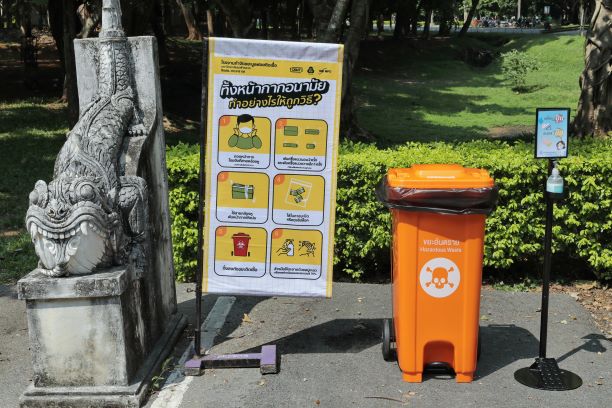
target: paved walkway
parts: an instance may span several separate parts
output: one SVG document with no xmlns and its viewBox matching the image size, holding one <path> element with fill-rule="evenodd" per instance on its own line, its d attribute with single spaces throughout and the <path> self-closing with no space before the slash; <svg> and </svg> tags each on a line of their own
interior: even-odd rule
<svg viewBox="0 0 612 408">
<path fill-rule="evenodd" d="M 482 354 L 475 381 L 471 384 L 456 384 L 453 379 L 428 378 L 421 384 L 402 383 L 397 364 L 383 361 L 380 349 L 381 319 L 391 315 L 390 285 L 335 284 L 333 299 L 258 298 L 240 297 L 230 300 L 231 306 L 224 325 L 216 339 L 212 353 L 232 353 L 258 350 L 261 345 L 276 344 L 282 356 L 281 371 L 278 375 L 261 376 L 258 369 L 209 370 L 201 377 L 177 377 L 174 384 L 152 398 L 148 406 L 155 408 L 218 406 L 230 407 L 395 407 L 404 405 L 423 407 L 455 406 L 460 407 L 548 407 L 607 406 L 612 399 L 612 355 L 609 351 L 611 345 L 590 321 L 589 313 L 567 295 L 552 295 L 550 308 L 549 355 L 558 358 L 561 366 L 581 375 L 585 383 L 580 389 L 569 392 L 546 392 L 529 389 L 515 382 L 513 374 L 516 369 L 530 365 L 538 352 L 539 314 L 540 295 L 536 293 L 512 293 L 488 290 L 483 292 L 481 311 Z M 156 405 L 157 395 L 175 397 Z M 213 297 L 209 296 L 205 310 L 211 311 Z M 190 299 L 183 303 L 189 313 L 193 304 Z M 245 312 L 251 323 L 242 322 Z"/>
<path fill-rule="evenodd" d="M 579 374 L 585 383 L 580 389 L 568 392 L 546 392 L 529 389 L 513 381 L 514 370 L 531 364 L 538 351 L 539 307 L 540 296 L 536 293 L 511 293 L 487 290 L 483 292 L 481 311 L 482 354 L 475 381 L 470 384 L 456 384 L 452 379 L 428 378 L 421 384 L 403 383 L 396 363 L 383 362 L 380 350 L 381 319 L 390 316 L 390 285 L 336 283 L 332 300 L 284 298 L 223 297 L 215 309 L 215 315 L 226 316 L 215 340 L 213 353 L 240 352 L 257 349 L 263 344 L 277 344 L 282 357 L 281 373 L 262 377 L 257 369 L 210 370 L 200 377 L 183 377 L 178 369 L 164 389 L 151 397 L 147 405 L 152 408 L 249 407 L 392 407 L 403 406 L 434 407 L 450 405 L 460 407 L 607 407 L 612 399 L 612 362 L 611 343 L 596 329 L 587 312 L 569 296 L 552 294 L 548 354 L 559 359 L 560 366 Z M 30 382 L 31 372 L 24 304 L 15 298 L 14 289 L 0 286 L 0 407 L 15 407 L 20 394 Z M 179 310 L 193 318 L 194 300 L 193 285 L 178 285 Z M 187 332 L 185 337 L 176 347 L 176 359 L 180 358 L 189 343 Z M 208 313 L 220 297 L 210 295 L 205 297 L 204 310 Z M 210 326 L 205 338 L 212 339 L 217 332 Z M 242 322 L 246 312 L 251 322 Z M 209 326 L 215 325 L 214 319 L 209 319 Z"/>
</svg>

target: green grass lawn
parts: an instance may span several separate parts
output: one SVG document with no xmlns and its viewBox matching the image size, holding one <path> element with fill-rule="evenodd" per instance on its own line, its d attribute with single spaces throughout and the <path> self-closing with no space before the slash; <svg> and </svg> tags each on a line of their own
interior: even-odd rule
<svg viewBox="0 0 612 408">
<path fill-rule="evenodd" d="M 359 124 L 374 134 L 379 145 L 386 146 L 403 143 L 407 141 L 465 140 L 529 131 L 533 125 L 535 108 L 540 107 L 576 107 L 579 94 L 578 79 L 583 67 L 583 40 L 580 36 L 546 35 L 539 36 L 529 35 L 509 37 L 485 35 L 474 35 L 464 39 L 432 40 L 425 45 L 418 43 L 371 42 L 362 53 L 362 64 L 355 79 Z M 489 49 L 497 53 L 518 49 L 535 57 L 541 62 L 541 70 L 528 74 L 527 83 L 532 92 L 517 94 L 503 83 L 499 56 L 490 66 L 475 69 L 457 58 L 460 50 L 467 46 Z"/>
<path fill-rule="evenodd" d="M 55 158 L 65 139 L 67 129 L 65 107 L 43 99 L 32 99 L 25 101 L 6 103 L 0 102 L 0 166 L 1 170 L 0 185 L 0 283 L 13 282 L 36 266 L 36 259 L 29 236 L 24 227 L 25 214 L 28 207 L 28 195 L 37 180 L 42 179 L 50 181 Z"/>
</svg>

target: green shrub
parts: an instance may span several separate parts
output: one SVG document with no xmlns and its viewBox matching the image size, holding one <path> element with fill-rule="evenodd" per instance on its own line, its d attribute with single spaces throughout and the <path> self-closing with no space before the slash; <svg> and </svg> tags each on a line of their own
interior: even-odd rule
<svg viewBox="0 0 612 408">
<path fill-rule="evenodd" d="M 520 91 L 525 88 L 527 74 L 532 71 L 536 71 L 540 69 L 540 65 L 538 61 L 527 53 L 515 49 L 501 54 L 502 60 L 502 71 L 504 79 L 511 85 L 513 90 Z"/>
<path fill-rule="evenodd" d="M 172 222 L 172 229 L 173 253 L 176 278 L 180 281 L 189 281 L 194 279 L 197 262 L 197 229 L 198 197 L 199 169 L 199 146 L 180 144 L 168 149 L 167 158 L 167 164 L 170 190 L 169 199 Z"/>
<path fill-rule="evenodd" d="M 545 178 L 546 161 L 533 159 L 533 144 L 518 142 L 512 145 L 504 142 L 475 141 L 458 144 L 436 143 L 411 143 L 395 149 L 380 150 L 368 145 L 343 145 L 339 159 L 335 251 L 336 277 L 346 274 L 354 279 L 361 279 L 381 271 L 386 275 L 389 266 L 390 214 L 376 199 L 374 189 L 389 167 L 406 167 L 419 163 L 458 163 L 465 166 L 485 168 L 492 174 L 500 188 L 500 197 L 497 210 L 487 219 L 484 262 L 487 267 L 503 270 L 524 262 L 540 262 L 544 229 L 544 206 L 542 188 Z M 612 145 L 609 139 L 573 141 L 570 157 L 560 161 L 559 167 L 570 191 L 570 197 L 564 205 L 555 208 L 554 251 L 587 263 L 598 277 L 604 280 L 612 279 L 612 190 Z M 192 279 L 195 269 L 197 194 L 198 146 L 179 145 L 169 150 L 168 155 L 173 223 L 174 254 L 178 280 Z"/>
</svg>

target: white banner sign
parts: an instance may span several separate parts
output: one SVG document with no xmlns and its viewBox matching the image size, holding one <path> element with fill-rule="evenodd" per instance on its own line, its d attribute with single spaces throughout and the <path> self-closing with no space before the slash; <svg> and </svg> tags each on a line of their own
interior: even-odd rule
<svg viewBox="0 0 612 408">
<path fill-rule="evenodd" d="M 208 121 L 206 155 L 206 200 L 205 209 L 203 291 L 209 293 L 331 297 L 336 184 L 336 171 L 339 125 L 343 45 L 217 38 L 210 38 L 209 43 L 208 70 Z"/>
</svg>

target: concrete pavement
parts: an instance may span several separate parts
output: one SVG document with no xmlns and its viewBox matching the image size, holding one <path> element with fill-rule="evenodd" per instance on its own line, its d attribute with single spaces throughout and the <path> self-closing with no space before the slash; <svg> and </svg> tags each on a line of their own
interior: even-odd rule
<svg viewBox="0 0 612 408">
<path fill-rule="evenodd" d="M 25 302 L 18 300 L 14 287 L 0 286 L 0 407 L 5 408 L 18 407 L 18 397 L 30 383 L 32 375 L 32 362 L 29 347 L 29 341 L 25 310 Z"/>
<path fill-rule="evenodd" d="M 380 349 L 381 319 L 391 315 L 390 285 L 335 283 L 333 299 L 259 298 L 238 296 L 230 305 L 225 322 L 216 338 L 212 353 L 233 353 L 257 350 L 263 344 L 276 344 L 282 357 L 280 374 L 262 376 L 257 369 L 211 369 L 200 377 L 183 377 L 178 369 L 173 376 L 173 384 L 151 396 L 147 406 L 157 408 L 217 406 L 230 407 L 387 407 L 403 406 L 434 407 L 451 404 L 462 407 L 490 406 L 507 407 L 584 407 L 607 406 L 612 399 L 612 364 L 611 343 L 596 329 L 587 312 L 569 296 L 553 294 L 551 298 L 548 355 L 558 358 L 561 367 L 579 374 L 584 380 L 583 387 L 571 392 L 546 392 L 529 389 L 514 381 L 513 374 L 516 369 L 530 365 L 538 350 L 540 294 L 536 293 L 512 293 L 489 290 L 483 291 L 481 310 L 482 353 L 475 382 L 457 385 L 453 379 L 428 377 L 422 384 L 403 383 L 397 364 L 383 361 Z M 12 288 L 0 287 L 0 407 L 15 407 L 20 394 L 30 381 L 31 374 L 24 306 L 16 297 Z M 193 320 L 194 300 L 193 285 L 177 285 L 179 308 Z M 207 295 L 204 299 L 205 316 L 213 307 L 219 296 Z M 189 343 L 189 332 L 177 346 L 175 355 L 178 360 Z"/>
<path fill-rule="evenodd" d="M 471 384 L 457 384 L 453 379 L 428 377 L 422 384 L 403 383 L 397 364 L 383 361 L 380 346 L 381 319 L 391 315 L 390 285 L 335 283 L 333 299 L 258 298 L 237 297 L 211 352 L 216 353 L 233 353 L 255 351 L 263 344 L 277 344 L 281 355 L 281 372 L 277 375 L 262 376 L 257 369 L 219 369 L 207 371 L 203 377 L 179 378 L 177 382 L 188 381 L 189 385 L 181 395 L 180 407 L 186 408 L 208 406 L 238 407 L 390 407 L 405 405 L 424 407 L 437 407 L 450 404 L 461 407 L 546 407 L 607 406 L 612 399 L 612 355 L 609 351 L 611 345 L 590 321 L 589 314 L 569 296 L 553 294 L 551 298 L 548 355 L 558 358 L 561 367 L 578 373 L 586 383 L 580 389 L 569 392 L 546 392 L 529 389 L 516 382 L 513 377 L 514 370 L 531 364 L 538 351 L 540 293 L 512 293 L 488 290 L 483 291 L 481 311 L 482 354 L 475 381 Z M 251 322 L 242 322 L 246 312 Z M 156 403 L 154 395 L 149 405 Z"/>
</svg>

